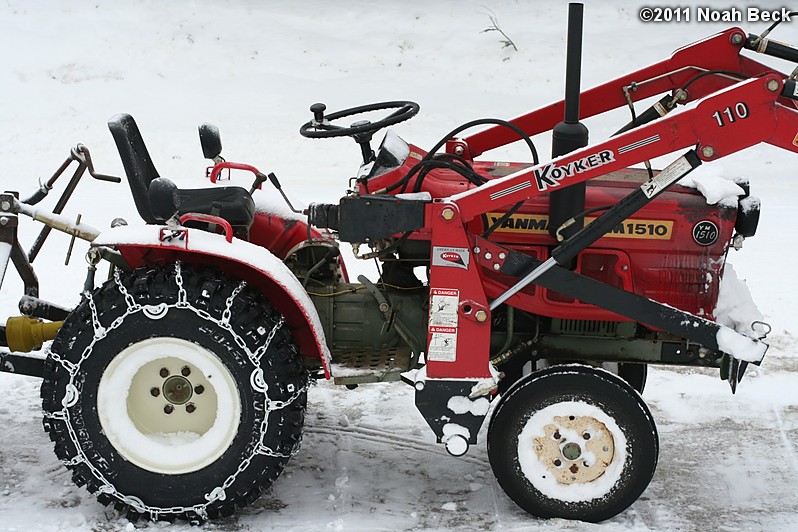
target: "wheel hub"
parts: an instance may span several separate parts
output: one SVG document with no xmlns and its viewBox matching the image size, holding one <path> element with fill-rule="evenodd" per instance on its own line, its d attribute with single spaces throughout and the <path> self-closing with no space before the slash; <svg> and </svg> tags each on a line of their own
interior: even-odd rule
<svg viewBox="0 0 798 532">
<path fill-rule="evenodd" d="M 140 467 L 156 472 L 168 474 L 181 474 L 201 469 L 221 456 L 231 443 L 238 429 L 241 407 L 235 381 L 217 356 L 200 346 L 178 338 L 160 337 L 142 341 L 123 350 L 107 368 L 101 379 L 98 391 L 98 414 L 109 441 L 123 457 Z"/>
<path fill-rule="evenodd" d="M 191 382 L 186 377 L 175 375 L 167 378 L 163 384 L 162 388 L 164 398 L 172 404 L 175 405 L 182 405 L 188 402 L 191 398 L 193 394 L 193 390 Z"/>
<path fill-rule="evenodd" d="M 544 425 L 545 436 L 534 438 L 534 450 L 540 462 L 545 466 L 558 482 L 565 484 L 589 483 L 603 475 L 612 462 L 615 452 L 614 439 L 604 423 L 591 416 L 575 416 L 555 416 L 552 423 Z"/>
</svg>

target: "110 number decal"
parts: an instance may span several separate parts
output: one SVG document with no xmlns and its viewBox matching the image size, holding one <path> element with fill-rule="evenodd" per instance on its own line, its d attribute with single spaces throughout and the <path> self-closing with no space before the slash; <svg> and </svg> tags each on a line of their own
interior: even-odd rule
<svg viewBox="0 0 798 532">
<path fill-rule="evenodd" d="M 728 123 L 733 123 L 738 119 L 746 119 L 749 115 L 749 110 L 747 106 L 744 102 L 738 102 L 733 107 L 728 106 L 721 111 L 716 111 L 711 115 L 717 122 L 719 127 L 723 127 Z"/>
</svg>

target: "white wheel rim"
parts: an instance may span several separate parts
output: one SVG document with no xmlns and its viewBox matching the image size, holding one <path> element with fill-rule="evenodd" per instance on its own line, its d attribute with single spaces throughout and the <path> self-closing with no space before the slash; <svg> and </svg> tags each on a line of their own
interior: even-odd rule
<svg viewBox="0 0 798 532">
<path fill-rule="evenodd" d="M 164 474 L 183 474 L 199 470 L 214 462 L 227 450 L 237 433 L 240 420 L 241 404 L 235 380 L 217 356 L 203 347 L 182 339 L 162 337 L 141 341 L 126 348 L 115 357 L 100 379 L 97 397 L 98 414 L 103 431 L 111 444 L 125 459 L 146 470 Z"/>
<path fill-rule="evenodd" d="M 626 459 L 626 438 L 615 420 L 600 408 L 581 401 L 569 401 L 548 406 L 534 413 L 526 422 L 518 438 L 518 457 L 522 472 L 531 483 L 544 495 L 553 499 L 569 502 L 583 502 L 603 497 L 611 491 L 621 477 Z"/>
</svg>

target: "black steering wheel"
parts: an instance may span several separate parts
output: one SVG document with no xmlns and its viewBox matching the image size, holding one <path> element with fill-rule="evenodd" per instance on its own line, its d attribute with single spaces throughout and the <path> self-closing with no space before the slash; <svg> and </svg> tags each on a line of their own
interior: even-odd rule
<svg viewBox="0 0 798 532">
<path fill-rule="evenodd" d="M 314 118 L 300 127 L 300 135 L 309 138 L 326 138 L 361 135 L 375 132 L 380 129 L 389 126 L 408 120 L 417 114 L 420 108 L 417 103 L 410 101 L 392 101 L 370 104 L 346 109 L 325 115 L 326 105 L 322 103 L 313 104 L 310 108 Z M 352 124 L 348 127 L 344 127 L 333 125 L 332 121 L 373 111 L 396 110 L 384 118 L 375 122 L 365 121 L 359 121 Z"/>
</svg>

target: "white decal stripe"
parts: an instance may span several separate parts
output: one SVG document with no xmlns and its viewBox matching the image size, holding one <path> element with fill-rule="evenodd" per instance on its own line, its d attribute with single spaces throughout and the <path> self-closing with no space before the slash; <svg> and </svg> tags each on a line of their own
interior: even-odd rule
<svg viewBox="0 0 798 532">
<path fill-rule="evenodd" d="M 660 136 L 658 134 L 651 137 L 647 138 L 626 146 L 619 148 L 618 153 L 621 154 L 631 151 L 652 143 L 656 142 L 660 140 Z"/>
<path fill-rule="evenodd" d="M 637 142 L 620 148 L 618 153 L 623 153 L 631 151 L 660 140 L 659 134 L 651 137 L 641 140 Z"/>
<path fill-rule="evenodd" d="M 620 148 L 619 151 L 629 151 L 651 143 L 659 140 L 660 139 L 659 135 L 654 135 L 654 136 L 646 138 L 626 146 Z"/>
<path fill-rule="evenodd" d="M 495 200 L 505 196 L 511 194 L 529 187 L 532 185 L 531 182 L 527 181 L 508 188 L 499 192 L 494 193 L 490 195 L 490 200 Z"/>
</svg>

